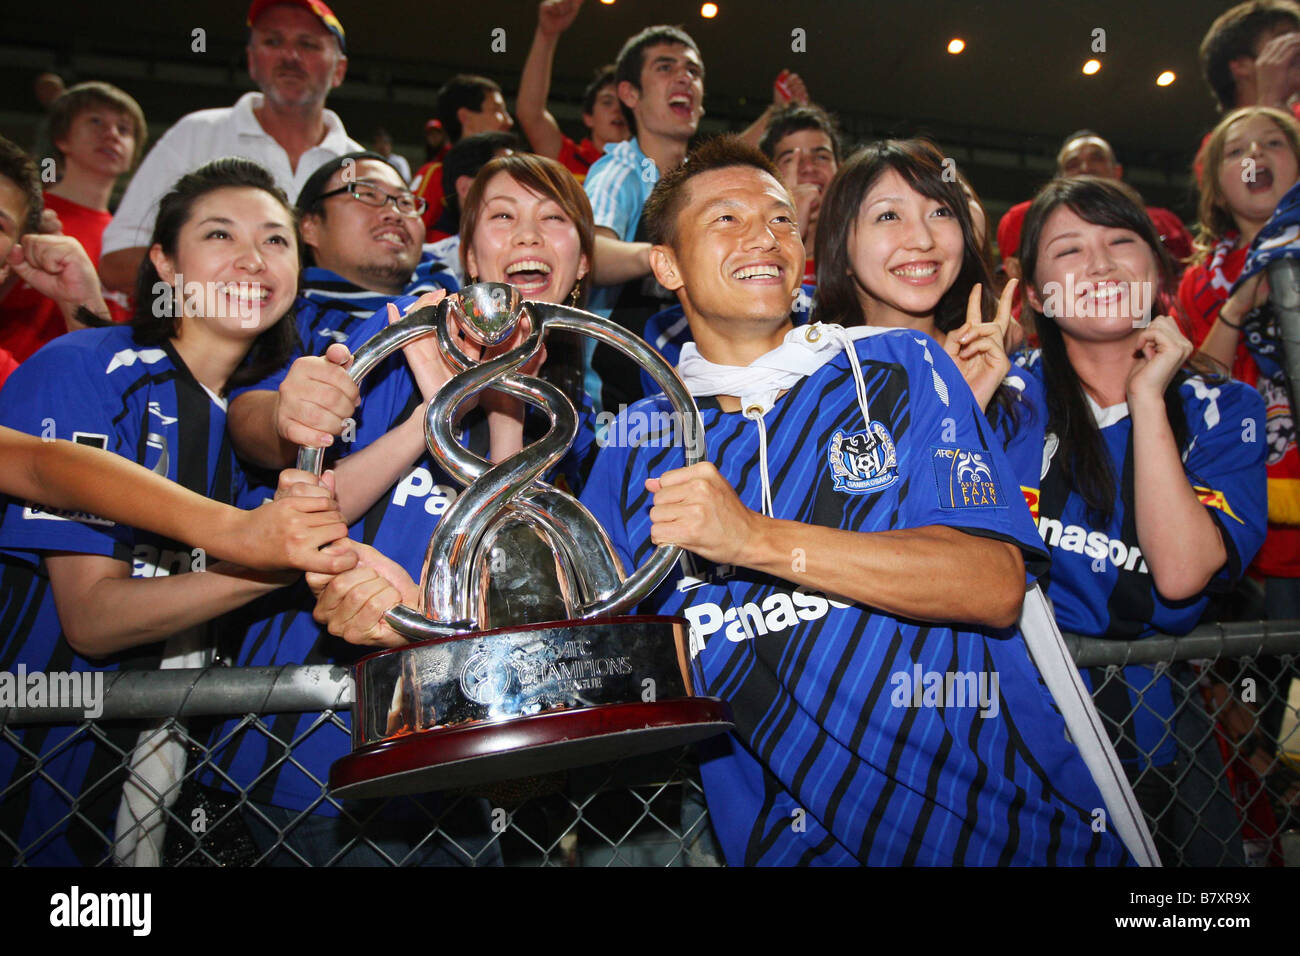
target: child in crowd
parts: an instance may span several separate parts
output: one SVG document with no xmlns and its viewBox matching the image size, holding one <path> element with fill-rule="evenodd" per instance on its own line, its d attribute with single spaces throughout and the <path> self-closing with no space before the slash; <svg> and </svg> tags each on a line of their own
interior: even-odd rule
<svg viewBox="0 0 1300 956">
<path fill-rule="evenodd" d="M 1267 536 L 1251 570 L 1263 580 L 1266 615 L 1271 619 L 1300 619 L 1300 457 L 1297 453 L 1294 417 L 1284 380 L 1261 374 L 1257 359 L 1261 349 L 1276 343 L 1275 320 L 1263 274 L 1247 282 L 1230 299 L 1229 292 L 1241 272 L 1253 239 L 1274 213 L 1277 203 L 1300 178 L 1300 124 L 1287 113 L 1267 107 L 1248 107 L 1228 113 L 1214 129 L 1202 153 L 1206 172 L 1201 185 L 1196 259 L 1182 277 L 1178 300 L 1187 320 L 1190 341 L 1235 378 L 1259 390 L 1267 408 L 1264 444 L 1267 450 L 1269 527 Z"/>
<path fill-rule="evenodd" d="M 143 152 L 147 133 L 144 115 L 135 99 L 116 87 L 100 81 L 74 85 L 55 100 L 50 111 L 50 131 L 55 155 L 38 158 L 44 182 L 53 182 L 51 163 L 57 169 L 59 180 L 44 191 L 44 210 L 56 215 L 60 233 L 79 242 L 93 267 L 98 267 L 103 232 L 110 221 L 109 201 L 117 181 L 136 164 Z M 83 323 L 68 322 L 56 301 L 24 280 L 0 301 L 0 346 L 21 363 L 45 343 L 71 329 L 83 327 Z M 129 317 L 125 297 L 111 296 L 105 299 L 112 320 L 124 321 Z"/>
</svg>

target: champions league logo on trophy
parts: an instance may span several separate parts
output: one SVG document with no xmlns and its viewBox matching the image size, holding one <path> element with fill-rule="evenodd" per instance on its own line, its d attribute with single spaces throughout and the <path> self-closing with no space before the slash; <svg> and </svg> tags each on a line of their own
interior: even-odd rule
<svg viewBox="0 0 1300 956">
<path fill-rule="evenodd" d="M 337 796 L 362 798 L 477 785 L 673 747 L 730 729 L 730 712 L 721 700 L 693 696 L 684 618 L 619 615 L 652 592 L 679 558 L 680 548 L 660 545 L 648 561 L 629 575 L 596 518 L 578 500 L 541 480 L 566 454 L 578 431 L 572 403 L 553 384 L 517 371 L 537 355 L 549 329 L 586 334 L 629 355 L 653 376 L 684 423 L 685 465 L 704 460 L 703 430 L 693 401 L 670 366 L 643 341 L 605 319 L 571 307 L 523 301 L 509 284 L 479 283 L 390 325 L 357 350 L 349 375 L 358 382 L 385 358 L 415 339 L 432 334 L 455 375 L 429 404 L 424 430 L 433 461 L 465 488 L 439 521 L 428 547 L 423 571 L 421 608 L 394 607 L 386 617 L 392 627 L 415 643 L 366 656 L 354 665 L 353 751 L 331 767 L 330 784 Z M 483 388 L 495 388 L 545 411 L 552 423 L 545 436 L 495 466 L 459 444 L 454 427 L 456 409 Z M 485 348 L 503 344 L 524 321 L 528 332 L 523 344 L 479 364 L 464 353 L 448 332 L 449 313 L 468 339 Z M 303 449 L 298 467 L 320 474 L 322 450 Z"/>
</svg>

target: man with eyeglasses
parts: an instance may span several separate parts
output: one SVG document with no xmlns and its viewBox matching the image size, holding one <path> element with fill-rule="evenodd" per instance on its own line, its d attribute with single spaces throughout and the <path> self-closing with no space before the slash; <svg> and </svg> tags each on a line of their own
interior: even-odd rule
<svg viewBox="0 0 1300 956">
<path fill-rule="evenodd" d="M 245 94 L 231 107 L 201 110 L 180 118 L 156 143 L 133 176 L 111 222 L 104 231 L 99 271 L 105 287 L 131 295 L 151 235 L 160 198 L 184 175 L 215 157 L 230 155 L 251 159 L 265 167 L 288 196 L 297 194 L 312 171 L 327 159 L 363 148 L 348 136 L 340 117 L 323 107 L 329 93 L 342 83 L 348 64 L 344 28 L 323 0 L 254 0 L 248 8 L 248 73 L 260 91 Z"/>
<path fill-rule="evenodd" d="M 372 305 L 358 300 L 414 294 L 436 288 L 456 289 L 454 281 L 448 286 L 446 278 L 430 279 L 430 271 L 436 263 L 431 255 L 421 254 L 427 231 L 421 217 L 426 205 L 423 199 L 412 194 L 393 165 L 375 152 L 356 152 L 330 160 L 317 169 L 305 183 L 297 199 L 307 269 L 302 276 L 303 296 L 366 319 L 384 303 Z M 320 351 L 313 342 L 303 338 L 310 351 Z M 348 288 L 339 289 L 341 279 Z"/>
<path fill-rule="evenodd" d="M 345 342 L 354 327 L 399 296 L 417 296 L 439 289 L 456 291 L 459 286 L 451 269 L 425 245 L 424 200 L 412 194 L 395 168 L 377 153 L 361 151 L 345 154 L 323 164 L 306 181 L 297 199 L 305 261 L 296 313 L 303 354 L 290 365 L 247 390 L 233 392 L 227 422 L 239 454 L 261 467 L 278 468 L 292 464 L 297 448 L 278 437 L 277 416 L 299 423 L 299 427 L 329 424 L 319 416 L 330 413 L 311 399 L 328 385 L 351 391 L 345 371 L 320 357 L 332 342 Z"/>
</svg>

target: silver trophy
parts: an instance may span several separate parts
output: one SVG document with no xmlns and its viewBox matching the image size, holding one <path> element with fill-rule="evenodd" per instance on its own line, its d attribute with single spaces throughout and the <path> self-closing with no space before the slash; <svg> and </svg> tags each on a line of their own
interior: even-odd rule
<svg viewBox="0 0 1300 956">
<path fill-rule="evenodd" d="M 389 325 L 357 350 L 349 373 L 356 383 L 390 354 L 422 336 L 433 335 L 454 376 L 429 404 L 424 433 L 432 459 L 465 489 L 443 515 L 429 543 L 422 575 L 423 608 L 395 607 L 386 616 L 391 626 L 414 644 L 369 655 L 354 664 L 353 751 L 331 767 L 330 785 L 338 796 L 359 798 L 462 787 L 543 773 L 687 743 L 730 729 L 730 713 L 723 701 L 694 695 L 687 651 L 687 621 L 674 616 L 617 616 L 650 594 L 680 558 L 680 548 L 660 545 L 646 563 L 628 575 L 604 530 L 588 510 L 572 496 L 540 479 L 566 455 L 578 432 L 575 407 L 556 386 L 518 370 L 536 356 L 550 330 L 571 330 L 621 350 L 649 372 L 673 405 L 674 440 L 682 441 L 687 466 L 705 459 L 703 429 L 693 400 L 671 367 L 645 342 L 606 319 L 568 306 L 522 301 L 517 289 L 505 283 L 478 283 Z M 552 425 L 543 437 L 495 466 L 462 446 L 455 433 L 456 410 L 485 387 L 497 389 L 545 411 Z M 485 349 L 503 344 L 526 319 L 528 334 L 521 345 L 482 363 L 468 357 L 448 332 L 449 313 L 467 338 Z M 320 474 L 323 450 L 302 449 L 298 467 Z"/>
</svg>

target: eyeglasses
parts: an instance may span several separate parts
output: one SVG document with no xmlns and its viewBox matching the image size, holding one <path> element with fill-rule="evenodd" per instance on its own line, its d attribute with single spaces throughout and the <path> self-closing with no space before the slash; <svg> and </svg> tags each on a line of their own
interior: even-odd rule
<svg viewBox="0 0 1300 956">
<path fill-rule="evenodd" d="M 408 192 L 397 194 L 389 194 L 375 185 L 364 181 L 353 181 L 337 189 L 321 194 L 318 199 L 323 200 L 346 192 L 359 201 L 370 206 L 381 208 L 391 202 L 398 213 L 408 217 L 422 216 L 427 208 L 427 201 Z"/>
</svg>

